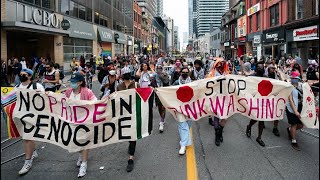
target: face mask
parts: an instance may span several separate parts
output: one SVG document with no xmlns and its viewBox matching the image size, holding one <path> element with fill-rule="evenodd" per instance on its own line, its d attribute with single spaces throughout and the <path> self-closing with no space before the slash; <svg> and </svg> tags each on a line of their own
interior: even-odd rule
<svg viewBox="0 0 320 180">
<path fill-rule="evenodd" d="M 77 89 L 78 87 L 78 83 L 71 83 L 70 85 L 72 89 Z"/>
<path fill-rule="evenodd" d="M 129 74 L 131 73 L 125 73 L 127 74 L 123 74 L 123 79 L 126 80 L 130 80 L 131 75 Z"/>
<path fill-rule="evenodd" d="M 264 74 L 264 69 L 258 68 L 256 70 L 257 77 L 258 76 L 262 77 Z"/>
<path fill-rule="evenodd" d="M 20 81 L 23 82 L 27 81 L 28 79 L 28 77 L 24 75 L 23 75 L 19 77 Z"/>
<path fill-rule="evenodd" d="M 116 72 L 115 70 L 111 70 L 110 69 L 109 74 L 113 76 L 114 74 L 115 76 Z"/>
<path fill-rule="evenodd" d="M 273 78 L 274 80 L 275 76 L 275 72 L 272 72 L 268 74 L 269 78 Z"/>
<path fill-rule="evenodd" d="M 293 85 L 297 85 L 299 81 L 298 79 L 291 79 L 291 82 Z"/>
<path fill-rule="evenodd" d="M 189 76 L 188 75 L 187 73 L 183 73 L 181 76 L 182 76 L 184 80 L 185 79 Z"/>
</svg>

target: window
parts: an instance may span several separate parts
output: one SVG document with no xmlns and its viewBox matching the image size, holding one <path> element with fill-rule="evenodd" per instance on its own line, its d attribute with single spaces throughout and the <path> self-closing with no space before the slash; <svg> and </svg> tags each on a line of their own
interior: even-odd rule
<svg viewBox="0 0 320 180">
<path fill-rule="evenodd" d="M 59 0 L 59 10 L 62 14 L 66 14 L 77 18 L 92 22 L 92 15 L 91 2 L 89 1 L 82 1 L 81 0 L 82 4 L 77 3 L 73 1 L 65 0 Z M 41 1 L 44 2 L 44 0 Z M 49 0 L 51 1 L 53 0 Z"/>
<path fill-rule="evenodd" d="M 79 16 L 77 16 L 81 19 L 86 20 L 86 8 L 84 6 L 80 5 L 78 6 L 79 10 Z"/>
<path fill-rule="evenodd" d="M 55 9 L 55 0 L 22 0 L 23 2 L 37 6 L 42 8 L 47 9 L 54 11 Z"/>
<path fill-rule="evenodd" d="M 271 7 L 270 8 L 270 26 L 274 26 L 279 24 L 279 4 L 277 4 Z"/>
<path fill-rule="evenodd" d="M 61 0 L 60 3 L 59 8 L 60 6 L 60 10 L 59 10 L 61 13 L 69 15 L 69 0 Z"/>
<path fill-rule="evenodd" d="M 249 29 L 251 33 L 253 30 L 253 20 L 251 15 L 249 18 L 250 27 L 249 25 Z"/>
<path fill-rule="evenodd" d="M 259 30 L 260 30 L 260 12 L 256 13 L 256 21 L 257 19 L 256 24 L 257 24 L 256 29 Z"/>
<path fill-rule="evenodd" d="M 299 19 L 303 18 L 303 0 L 296 0 L 296 19 Z"/>
<path fill-rule="evenodd" d="M 254 6 L 253 5 L 253 0 L 250 0 L 250 7 Z"/>
</svg>

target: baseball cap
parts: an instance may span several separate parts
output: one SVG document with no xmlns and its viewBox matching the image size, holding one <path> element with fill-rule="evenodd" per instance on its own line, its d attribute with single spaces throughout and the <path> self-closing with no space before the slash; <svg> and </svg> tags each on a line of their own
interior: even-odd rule
<svg viewBox="0 0 320 180">
<path fill-rule="evenodd" d="M 131 71 L 129 67 L 125 67 L 121 69 L 121 74 L 124 74 L 131 73 Z"/>
<path fill-rule="evenodd" d="M 30 75 L 33 75 L 33 71 L 31 69 L 25 68 L 27 69 L 22 69 L 21 72 L 25 72 Z"/>
<path fill-rule="evenodd" d="M 80 73 L 78 72 L 73 74 L 72 73 L 70 81 L 73 82 L 85 81 L 84 76 Z"/>
</svg>

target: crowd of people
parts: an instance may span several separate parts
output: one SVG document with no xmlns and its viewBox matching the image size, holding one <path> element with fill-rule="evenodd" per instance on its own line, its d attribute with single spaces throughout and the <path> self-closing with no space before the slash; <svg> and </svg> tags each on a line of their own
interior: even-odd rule
<svg viewBox="0 0 320 180">
<path fill-rule="evenodd" d="M 283 80 L 291 83 L 294 87 L 286 105 L 286 114 L 290 125 L 287 129 L 291 144 L 294 149 L 300 150 L 296 138 L 296 130 L 302 128 L 302 122 L 300 121 L 301 103 L 301 83 L 306 80 L 313 89 L 316 96 L 319 89 L 319 72 L 318 59 L 308 62 L 308 67 L 305 72 L 302 66 L 301 58 L 293 58 L 289 55 L 288 59 L 282 58 L 278 61 L 276 59 L 268 58 L 259 60 L 255 57 L 242 56 L 232 60 L 227 60 L 222 57 L 216 57 L 210 56 L 207 60 L 200 58 L 190 61 L 182 57 L 178 58 L 171 58 L 160 55 L 152 57 L 145 55 L 141 56 L 137 55 L 119 57 L 98 57 L 93 55 L 87 62 L 82 56 L 79 61 L 75 57 L 70 64 L 71 77 L 70 82 L 70 86 L 65 92 L 67 97 L 78 100 L 91 100 L 102 99 L 115 92 L 133 88 L 162 87 L 185 84 L 201 79 L 232 74 L 244 76 L 255 76 Z M 58 65 L 47 59 L 42 58 L 32 65 L 25 62 L 24 57 L 20 61 L 16 57 L 8 62 L 8 67 L 6 67 L 6 62 L 2 61 L 2 75 L 8 74 L 8 79 L 5 79 L 6 86 L 13 82 L 17 88 L 33 89 L 40 91 L 50 91 L 54 92 L 60 88 L 63 77 Z M 184 155 L 186 151 L 186 147 L 192 144 L 190 133 L 191 121 L 187 119 L 183 122 L 178 122 L 178 130 L 180 137 L 180 145 L 179 154 Z M 32 160 L 38 156 L 33 141 L 24 140 L 24 144 L 26 156 L 25 164 L 18 174 L 24 174 L 28 172 L 32 165 Z M 216 146 L 220 146 L 223 141 L 223 130 L 227 123 L 227 119 L 221 119 L 210 116 L 208 120 L 210 125 L 214 127 L 215 131 L 215 142 Z M 82 150 L 80 154 L 76 165 L 80 167 L 78 177 L 82 177 L 86 174 L 88 155 L 88 150 Z M 155 96 L 155 101 L 160 115 L 159 128 L 161 134 L 164 130 L 165 124 L 166 110 L 157 96 Z M 128 172 L 132 171 L 134 167 L 134 163 L 133 159 L 136 147 L 136 141 L 130 141 L 128 150 L 129 156 L 127 167 Z M 92 91 L 92 77 L 96 75 L 100 85 L 101 96 L 97 98 Z M 265 126 L 263 121 L 259 121 L 258 126 L 258 135 L 256 140 L 261 146 L 265 146 L 262 136 L 263 130 Z M 251 119 L 246 129 L 245 133 L 250 139 L 252 126 L 258 121 Z M 281 136 L 278 129 L 279 121 L 273 121 L 273 132 L 275 136 Z"/>
</svg>

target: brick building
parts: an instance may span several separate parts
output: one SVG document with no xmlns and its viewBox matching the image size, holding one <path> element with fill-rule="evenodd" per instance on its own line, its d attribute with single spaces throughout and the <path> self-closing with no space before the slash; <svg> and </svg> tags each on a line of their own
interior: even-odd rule
<svg viewBox="0 0 320 180">
<path fill-rule="evenodd" d="M 141 53 L 141 49 L 142 35 L 142 12 L 141 8 L 136 1 L 134 1 L 134 5 L 133 9 L 134 13 L 134 30 L 133 28 L 134 34 L 134 39 L 135 37 L 134 46 L 134 53 L 137 54 Z"/>
</svg>

